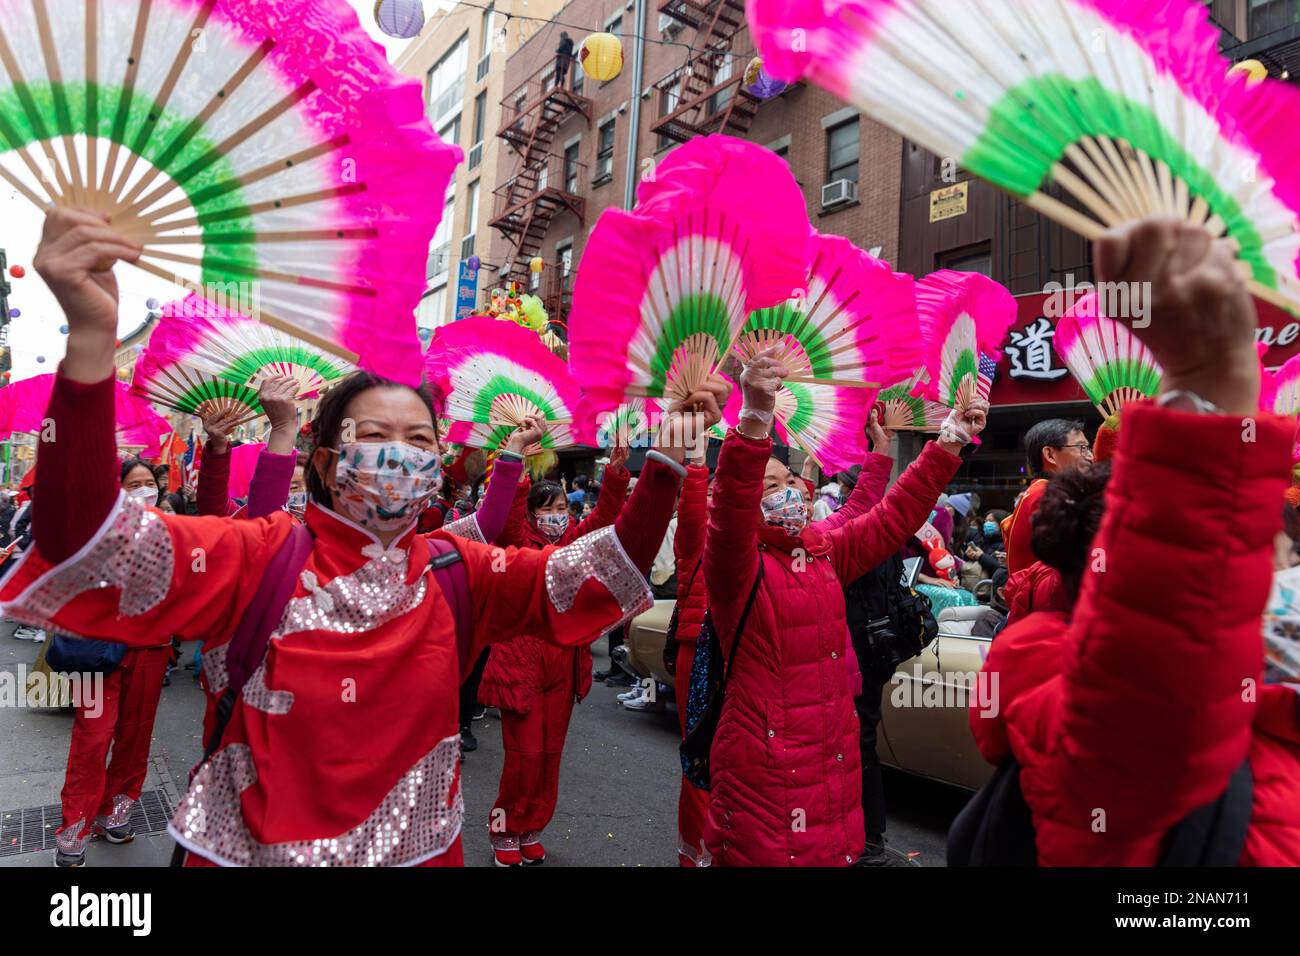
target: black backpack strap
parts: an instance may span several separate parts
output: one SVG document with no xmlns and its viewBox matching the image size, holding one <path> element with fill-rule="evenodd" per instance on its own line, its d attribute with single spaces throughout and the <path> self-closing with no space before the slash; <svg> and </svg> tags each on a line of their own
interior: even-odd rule
<svg viewBox="0 0 1300 956">
<path fill-rule="evenodd" d="M 1218 798 L 1188 814 L 1168 835 L 1164 849 L 1157 866 L 1236 866 L 1242 855 L 1253 809 L 1253 774 L 1248 761 L 1243 761 L 1230 778 L 1227 787 Z"/>
<path fill-rule="evenodd" d="M 753 606 L 762 581 L 764 563 L 761 551 L 758 556 L 758 568 L 753 585 L 739 620 L 733 641 L 732 647 L 728 655 L 727 663 L 720 680 L 718 693 L 724 695 L 741 637 L 746 625 L 748 617 Z"/>
</svg>

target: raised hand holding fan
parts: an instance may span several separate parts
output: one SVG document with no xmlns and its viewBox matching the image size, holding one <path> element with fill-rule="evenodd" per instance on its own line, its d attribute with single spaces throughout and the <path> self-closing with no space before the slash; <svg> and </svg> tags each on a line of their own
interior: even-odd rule
<svg viewBox="0 0 1300 956">
<path fill-rule="evenodd" d="M 940 156 L 954 157 L 963 168 L 1020 198 L 1035 210 L 1091 239 L 1110 226 L 1151 215 L 1173 215 L 1234 239 L 1255 294 L 1293 312 L 1300 311 L 1300 152 L 1293 148 L 1294 131 L 1300 123 L 1300 91 L 1270 79 L 1256 85 L 1228 74 L 1231 63 L 1219 54 L 1220 32 L 1210 21 L 1206 4 L 1195 0 L 747 0 L 747 19 L 766 70 L 785 82 L 806 77 Z M 1047 191 L 1056 185 L 1077 204 L 1070 206 Z"/>
<path fill-rule="evenodd" d="M 1088 293 L 1072 306 L 1058 322 L 1053 338 L 1054 349 L 1101 414 L 1107 418 L 1118 414 L 1124 405 L 1139 398 L 1156 396 L 1163 372 L 1148 348 L 1128 327 L 1101 314 L 1096 293 Z"/>
<path fill-rule="evenodd" d="M 395 73 L 345 0 L 60 0 L 8 0 L 0 5 L 0 178 L 40 208 L 76 206 L 106 214 L 114 228 L 145 247 L 135 266 L 163 280 L 236 294 L 256 288 L 259 320 L 385 376 L 417 385 L 421 359 L 413 312 L 423 288 L 422 262 L 442 211 L 442 198 L 461 150 L 437 140 L 425 115 L 420 83 Z"/>
<path fill-rule="evenodd" d="M 539 443 L 525 452 L 530 455 L 586 442 L 586 430 L 576 419 L 582 392 L 563 361 L 551 352 L 533 331 L 485 317 L 470 317 L 439 328 L 426 356 L 426 376 L 445 396 L 444 416 L 452 422 L 445 439 L 450 442 L 490 450 L 498 449 L 527 416 L 544 418 L 548 428 Z"/>
</svg>

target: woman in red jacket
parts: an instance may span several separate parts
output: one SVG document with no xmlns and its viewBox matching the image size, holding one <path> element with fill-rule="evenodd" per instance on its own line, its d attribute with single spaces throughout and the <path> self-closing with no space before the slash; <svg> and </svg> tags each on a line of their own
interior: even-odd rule
<svg viewBox="0 0 1300 956">
<path fill-rule="evenodd" d="M 574 703 L 584 698 L 592 685 L 592 660 L 588 644 L 556 647 L 529 633 L 513 631 L 519 635 L 493 646 L 477 693 L 482 704 L 500 708 L 505 756 L 497 798 L 489 814 L 490 837 L 497 866 L 538 865 L 545 861 L 545 849 L 539 838 L 556 810 L 562 751 Z M 498 543 L 531 550 L 564 545 L 615 522 L 622 510 L 631 475 L 624 466 L 629 450 L 615 446 L 606 469 L 596 510 L 583 522 L 572 524 L 563 488 L 554 482 L 521 483 L 506 529 Z"/>
<path fill-rule="evenodd" d="M 204 665 L 215 688 L 227 683 L 244 662 L 252 667 L 216 749 L 195 775 L 168 828 L 192 859 L 211 865 L 460 865 L 463 809 L 459 774 L 458 683 L 491 637 L 515 625 L 556 643 L 584 644 L 653 602 L 645 576 L 666 530 L 679 488 L 682 448 L 649 453 L 632 504 L 615 524 L 563 548 L 503 550 L 443 532 L 419 535 L 415 521 L 441 480 L 436 421 L 428 393 L 359 372 L 334 386 L 317 408 L 305 530 L 283 511 L 255 521 L 167 516 L 125 497 L 112 479 L 114 351 L 118 318 L 113 260 L 135 261 L 141 247 L 114 232 L 101 214 L 65 209 L 50 211 L 35 265 L 64 310 L 71 333 L 46 415 L 58 424 L 59 440 L 41 446 L 32 547 L 0 586 L 0 613 L 13 619 L 142 648 L 172 636 L 208 639 Z M 272 566 L 289 597 L 259 661 L 227 660 L 231 639 Z M 454 555 L 464 574 L 447 586 L 428 567 L 435 555 Z M 660 431 L 660 443 L 681 440 L 672 415 Z M 291 574 L 285 554 L 305 562 Z M 63 506 L 75 493 L 78 508 Z"/>
<path fill-rule="evenodd" d="M 1113 230 L 1096 243 L 1098 278 L 1151 290 L 1147 322 L 1134 327 L 1165 371 L 1158 400 L 1126 408 L 1100 528 L 1091 548 L 1072 613 L 1031 613 L 998 635 L 983 669 L 999 676 L 999 708 L 971 712 L 971 727 L 985 759 L 998 764 L 1012 757 L 1020 764 L 1020 785 L 1033 817 L 1038 862 L 1043 865 L 1151 865 L 1159 859 L 1170 830 L 1194 810 L 1216 800 L 1245 760 L 1253 775 L 1253 811 L 1239 863 L 1300 866 L 1300 701 L 1296 674 L 1264 673 L 1261 628 L 1296 421 L 1258 413 L 1259 373 L 1254 344 L 1256 316 L 1228 243 L 1176 219 L 1151 219 Z"/>
<path fill-rule="evenodd" d="M 712 497 L 712 483 L 702 454 L 690 462 L 679 500 L 677 528 L 673 543 L 679 586 L 676 605 L 677 621 L 676 633 L 677 651 L 674 687 L 681 732 L 685 736 L 686 702 L 696 646 L 708 602 L 702 567 L 709 507 Z M 696 787 L 683 775 L 680 782 L 678 812 L 678 849 L 680 865 L 686 867 L 709 865 L 710 859 L 704 845 L 704 831 L 710 792 Z M 822 521 L 812 523 L 811 527 L 828 532 L 867 512 L 881 500 L 887 485 L 893 462 L 889 455 L 872 452 L 867 454 L 853 492 L 843 506 Z M 875 449 L 888 448 L 890 436 L 880 425 L 874 410 L 868 428 Z"/>
<path fill-rule="evenodd" d="M 861 854 L 863 833 L 857 720 L 851 692 L 843 588 L 898 549 L 920 527 L 961 462 L 956 453 L 982 429 L 988 406 L 982 402 L 950 416 L 937 443 L 930 443 L 875 509 L 828 532 L 808 527 L 808 509 L 800 480 L 771 455 L 770 427 L 784 365 L 765 352 L 747 366 L 740 381 L 745 395 L 738 426 L 727 434 L 719 458 L 703 563 L 709 604 L 725 658 L 737 638 L 739 642 L 711 755 L 712 782 L 705 843 L 716 866 L 850 865 Z M 742 634 L 736 631 L 752 592 L 755 598 Z"/>
</svg>

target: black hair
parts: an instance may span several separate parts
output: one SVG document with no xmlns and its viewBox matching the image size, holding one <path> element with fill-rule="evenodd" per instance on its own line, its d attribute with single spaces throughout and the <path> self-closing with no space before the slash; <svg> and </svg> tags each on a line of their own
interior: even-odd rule
<svg viewBox="0 0 1300 956">
<path fill-rule="evenodd" d="M 573 485 L 575 489 L 586 489 L 589 482 L 589 477 L 583 473 L 574 478 Z"/>
<path fill-rule="evenodd" d="M 437 416 L 433 399 L 427 387 L 413 388 L 404 384 L 380 377 L 366 371 L 357 371 L 342 379 L 325 393 L 318 404 L 311 426 L 313 453 L 318 448 L 336 449 L 339 444 L 347 408 L 353 399 L 365 392 L 375 388 L 405 388 L 417 395 L 429 411 L 437 439 Z M 327 506 L 331 505 L 331 495 L 317 469 L 310 465 L 310 455 L 304 472 L 310 500 Z"/>
<path fill-rule="evenodd" d="M 142 467 L 146 469 L 154 479 L 155 483 L 161 485 L 158 470 L 147 462 L 135 456 L 126 459 L 122 464 L 119 477 L 119 484 L 124 483 L 128 475 L 137 467 Z"/>
<path fill-rule="evenodd" d="M 1000 566 L 993 574 L 991 578 L 991 584 L 990 605 L 999 610 L 1005 612 L 1007 608 L 1004 595 L 999 594 L 1005 587 L 1009 577 L 1008 569 Z"/>
<path fill-rule="evenodd" d="M 163 500 L 167 501 L 171 506 L 175 514 L 180 515 L 188 515 L 188 511 L 187 504 L 182 494 L 175 492 L 171 492 L 163 495 Z"/>
<path fill-rule="evenodd" d="M 563 487 L 554 481 L 544 480 L 532 485 L 526 500 L 526 506 L 529 513 L 535 512 L 539 508 L 549 505 L 558 497 L 564 497 Z"/>
<path fill-rule="evenodd" d="M 1085 570 L 1091 558 L 1091 544 L 1101 523 L 1104 511 L 1104 494 L 1110 475 L 1109 463 L 1082 465 L 1053 475 L 1032 517 L 1031 547 L 1035 555 L 1046 564 L 1060 572 L 1067 591 L 1072 599 L 1076 596 Z"/>
<path fill-rule="evenodd" d="M 1077 431 L 1082 432 L 1084 428 L 1083 421 L 1059 419 L 1049 419 L 1038 423 L 1031 427 L 1025 436 L 1024 442 L 1030 475 L 1035 478 L 1045 476 L 1042 454 L 1045 448 L 1061 448 L 1068 440 L 1069 433 Z"/>
</svg>

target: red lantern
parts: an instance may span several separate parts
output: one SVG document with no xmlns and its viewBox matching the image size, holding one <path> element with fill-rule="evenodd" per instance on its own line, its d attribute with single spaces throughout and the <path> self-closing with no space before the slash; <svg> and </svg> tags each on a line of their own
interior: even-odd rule
<svg viewBox="0 0 1300 956">
<path fill-rule="evenodd" d="M 11 266 L 9 270 L 11 277 L 16 278 L 23 278 L 25 275 L 25 268 L 21 265 L 16 264 Z"/>
</svg>

